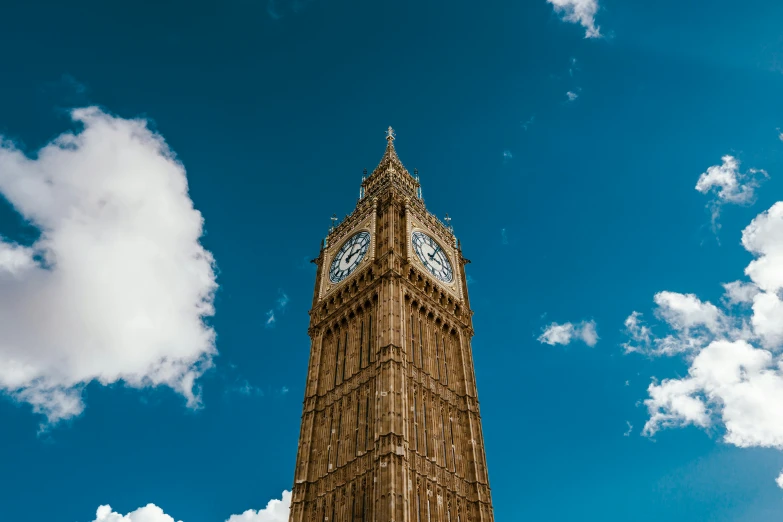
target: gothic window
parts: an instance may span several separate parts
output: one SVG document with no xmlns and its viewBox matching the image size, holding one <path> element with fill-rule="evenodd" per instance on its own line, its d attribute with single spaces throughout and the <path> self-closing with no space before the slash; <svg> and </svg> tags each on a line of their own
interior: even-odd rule
<svg viewBox="0 0 783 522">
<path fill-rule="evenodd" d="M 335 468 L 339 466 L 339 457 L 341 442 L 342 411 L 342 407 L 338 407 L 338 424 L 336 441 L 335 460 Z M 338 404 L 342 404 L 341 400 Z"/>
<path fill-rule="evenodd" d="M 332 443 L 333 423 L 335 413 L 334 409 L 336 408 L 332 407 L 331 416 L 330 414 L 329 430 L 328 434 L 329 438 L 329 443 L 327 447 L 327 472 L 331 471 L 332 467 L 331 456 Z"/>
<path fill-rule="evenodd" d="M 339 333 L 335 334 L 336 342 L 335 359 L 334 382 L 333 388 L 337 386 L 337 378 L 339 367 L 340 342 Z"/>
<path fill-rule="evenodd" d="M 443 463 L 444 467 L 447 467 L 446 446 L 445 429 L 445 425 L 443 411 L 441 408 L 441 436 L 443 452 Z"/>
<path fill-rule="evenodd" d="M 423 414 L 424 432 L 424 455 L 428 457 L 428 435 L 427 412 L 427 404 L 426 397 L 422 391 L 423 406 L 422 407 Z"/>
<path fill-rule="evenodd" d="M 415 385 L 413 389 L 414 409 L 414 413 L 413 417 L 414 425 L 414 449 L 418 452 L 418 416 L 417 397 L 416 388 Z"/>
<path fill-rule="evenodd" d="M 362 318 L 360 330 L 359 355 L 359 369 L 363 369 L 363 364 L 364 342 L 364 321 Z"/>
<path fill-rule="evenodd" d="M 437 375 L 437 379 L 439 380 L 441 379 L 440 360 L 440 352 L 438 342 L 438 335 L 436 330 L 434 333 L 434 341 L 436 353 L 436 361 Z"/>
<path fill-rule="evenodd" d="M 347 357 L 348 337 L 348 330 L 346 329 L 344 342 L 343 347 L 342 373 L 342 381 L 346 380 L 345 379 L 346 361 Z"/>
<path fill-rule="evenodd" d="M 360 416 L 360 402 L 357 395 L 356 406 L 356 413 L 355 420 L 356 418 L 355 439 L 355 454 L 358 455 L 359 453 L 359 428 L 360 420 L 359 422 Z"/>
<path fill-rule="evenodd" d="M 413 314 L 411 311 L 410 320 L 411 343 L 411 348 L 410 352 L 411 354 L 411 358 L 415 367 L 415 340 L 414 319 Z"/>
<path fill-rule="evenodd" d="M 372 323 L 373 325 L 372 316 L 372 310 L 371 308 L 368 324 L 368 360 L 370 363 L 373 362 L 374 356 L 374 345 L 372 335 Z"/>
<path fill-rule="evenodd" d="M 455 445 L 453 429 L 453 422 L 450 416 L 450 428 L 451 442 L 452 460 L 453 470 L 456 474 L 456 466 L 455 449 Z"/>
<path fill-rule="evenodd" d="M 419 351 L 420 365 L 419 365 L 423 372 L 424 368 L 423 355 L 423 350 L 422 327 L 422 323 L 420 318 L 418 322 L 419 324 Z"/>
<path fill-rule="evenodd" d="M 369 389 L 368 391 L 368 395 L 366 399 L 366 410 L 365 433 L 365 450 L 366 450 L 369 442 L 369 438 L 368 436 L 369 432 L 370 418 L 370 406 Z"/>
<path fill-rule="evenodd" d="M 444 373 L 445 383 L 448 387 L 448 368 L 447 355 L 446 336 L 442 334 L 441 339 L 442 339 L 443 351 Z"/>
</svg>

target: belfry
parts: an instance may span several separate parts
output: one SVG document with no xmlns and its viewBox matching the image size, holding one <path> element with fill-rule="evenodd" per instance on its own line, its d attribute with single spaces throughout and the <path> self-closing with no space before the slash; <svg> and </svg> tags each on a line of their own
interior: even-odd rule
<svg viewBox="0 0 783 522">
<path fill-rule="evenodd" d="M 493 515 L 471 347 L 473 331 L 464 267 L 467 262 L 451 228 L 425 209 L 419 179 L 406 171 L 394 148 L 395 132 L 388 128 L 386 150 L 378 166 L 362 181 L 358 206 L 338 225 L 332 227 L 320 250 L 309 327 L 311 344 L 289 522 L 493 522 Z"/>
</svg>

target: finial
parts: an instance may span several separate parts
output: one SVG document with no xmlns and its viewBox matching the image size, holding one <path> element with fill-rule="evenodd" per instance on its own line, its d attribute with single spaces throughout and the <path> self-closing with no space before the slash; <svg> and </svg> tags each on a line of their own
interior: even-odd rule
<svg viewBox="0 0 783 522">
<path fill-rule="evenodd" d="M 367 170 L 365 167 L 363 170 L 363 178 L 366 178 L 367 174 Z"/>
<path fill-rule="evenodd" d="M 395 134 L 393 129 L 390 125 L 387 130 L 386 138 L 390 143 L 394 140 L 396 135 Z"/>
<path fill-rule="evenodd" d="M 446 223 L 450 231 L 453 231 L 453 229 L 450 224 L 452 220 L 448 214 L 449 213 L 447 213 L 444 218 L 444 220 Z"/>
<path fill-rule="evenodd" d="M 330 229 L 330 234 L 335 228 L 336 223 L 338 220 L 336 214 L 332 214 L 334 215 L 329 219 L 331 219 L 332 225 Z"/>
</svg>

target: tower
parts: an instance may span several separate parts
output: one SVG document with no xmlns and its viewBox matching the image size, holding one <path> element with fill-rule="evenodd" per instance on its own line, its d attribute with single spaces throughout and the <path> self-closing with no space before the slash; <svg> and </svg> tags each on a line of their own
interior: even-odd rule
<svg viewBox="0 0 783 522">
<path fill-rule="evenodd" d="M 338 225 L 332 227 L 315 261 L 317 272 L 309 326 L 311 346 L 289 522 L 493 522 L 493 516 L 470 341 L 473 331 L 464 268 L 467 261 L 451 229 L 425 209 L 418 178 L 411 175 L 402 164 L 394 148 L 395 134 L 388 128 L 386 150 L 376 170 L 363 179 L 356 208 Z"/>
</svg>

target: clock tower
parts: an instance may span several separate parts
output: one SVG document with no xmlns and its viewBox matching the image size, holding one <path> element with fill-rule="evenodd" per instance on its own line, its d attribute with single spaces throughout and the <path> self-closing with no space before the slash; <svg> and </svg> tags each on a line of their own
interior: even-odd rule
<svg viewBox="0 0 783 522">
<path fill-rule="evenodd" d="M 309 327 L 311 345 L 289 522 L 494 522 L 471 349 L 473 330 L 464 267 L 467 262 L 451 229 L 425 208 L 418 177 L 408 173 L 395 152 L 393 130 L 388 128 L 386 150 L 377 168 L 362 180 L 358 205 L 344 221 L 331 229 L 320 250 Z"/>
</svg>

